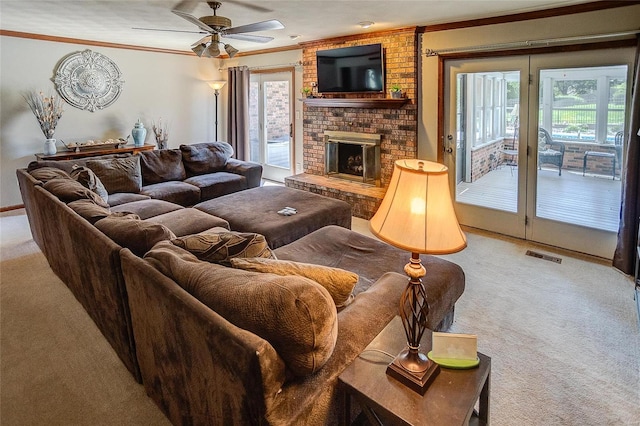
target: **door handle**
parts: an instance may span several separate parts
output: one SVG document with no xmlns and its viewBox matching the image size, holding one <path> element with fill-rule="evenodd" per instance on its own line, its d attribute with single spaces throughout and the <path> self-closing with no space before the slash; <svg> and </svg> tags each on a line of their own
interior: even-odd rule
<svg viewBox="0 0 640 426">
<path fill-rule="evenodd" d="M 290 123 L 290 131 L 289 135 L 292 139 L 293 137 L 293 123 Z"/>
</svg>

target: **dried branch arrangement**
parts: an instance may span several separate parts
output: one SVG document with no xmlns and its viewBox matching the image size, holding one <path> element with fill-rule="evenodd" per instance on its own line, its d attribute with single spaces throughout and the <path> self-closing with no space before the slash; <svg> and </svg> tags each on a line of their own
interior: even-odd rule
<svg viewBox="0 0 640 426">
<path fill-rule="evenodd" d="M 152 122 L 152 129 L 154 133 L 158 149 L 166 149 L 168 140 L 168 124 L 165 122 L 163 125 L 162 118 L 160 118 L 157 125 L 155 122 Z"/>
<path fill-rule="evenodd" d="M 52 94 L 46 96 L 41 92 L 30 91 L 22 95 L 36 118 L 45 137 L 48 139 L 52 138 L 59 120 L 64 112 L 62 99 Z"/>
</svg>

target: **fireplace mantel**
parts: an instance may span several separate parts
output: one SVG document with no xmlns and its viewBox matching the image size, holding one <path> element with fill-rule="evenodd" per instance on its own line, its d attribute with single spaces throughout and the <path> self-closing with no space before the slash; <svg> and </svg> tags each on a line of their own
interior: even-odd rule
<svg viewBox="0 0 640 426">
<path fill-rule="evenodd" d="M 381 108 L 398 109 L 411 100 L 407 98 L 401 98 L 397 99 L 393 98 L 306 98 L 302 100 L 307 106 L 322 107 L 341 107 L 364 108 Z"/>
</svg>

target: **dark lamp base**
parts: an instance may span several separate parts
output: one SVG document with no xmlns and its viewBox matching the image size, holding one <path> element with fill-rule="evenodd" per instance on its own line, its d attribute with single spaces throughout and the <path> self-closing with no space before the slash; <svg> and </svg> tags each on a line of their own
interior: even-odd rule
<svg viewBox="0 0 640 426">
<path fill-rule="evenodd" d="M 440 366 L 434 362 L 430 360 L 423 354 L 415 350 L 405 348 L 393 361 L 387 368 L 386 374 L 392 377 L 419 394 L 423 396 L 430 384 L 437 376 L 440 371 Z"/>
</svg>

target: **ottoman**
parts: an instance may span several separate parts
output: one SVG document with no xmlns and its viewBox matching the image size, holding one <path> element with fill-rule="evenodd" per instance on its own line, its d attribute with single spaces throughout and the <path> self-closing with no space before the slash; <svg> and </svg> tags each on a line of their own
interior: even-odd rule
<svg viewBox="0 0 640 426">
<path fill-rule="evenodd" d="M 254 232 L 264 235 L 269 245 L 273 249 L 290 243 L 318 229 L 328 225 L 335 225 L 349 229 L 351 228 L 351 206 L 346 202 L 305 191 L 282 186 L 262 186 L 219 197 L 197 204 L 194 208 L 226 220 L 229 224 L 231 230 L 243 232 Z M 297 210 L 296 214 L 287 217 L 277 213 L 286 207 L 291 207 Z"/>
<path fill-rule="evenodd" d="M 356 296 L 367 289 L 387 272 L 396 272 L 404 275 L 404 267 L 409 261 L 411 253 L 394 247 L 377 239 L 371 238 L 350 230 L 335 226 L 327 226 L 273 251 L 278 259 L 309 263 L 344 269 L 359 274 L 359 279 L 354 290 Z M 465 274 L 460 266 L 444 259 L 428 255 L 420 255 L 421 261 L 427 272 L 423 280 L 430 309 L 426 326 L 433 331 L 447 330 L 453 321 L 455 303 L 463 293 L 465 286 Z"/>
</svg>

